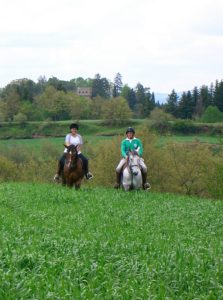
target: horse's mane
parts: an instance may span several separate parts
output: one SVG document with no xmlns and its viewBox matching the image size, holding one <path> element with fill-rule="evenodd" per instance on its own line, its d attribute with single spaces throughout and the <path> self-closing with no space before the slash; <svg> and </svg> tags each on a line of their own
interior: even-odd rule
<svg viewBox="0 0 223 300">
<path fill-rule="evenodd" d="M 69 153 L 69 151 L 73 152 L 77 151 L 76 146 L 72 144 L 66 147 L 68 151 Z"/>
</svg>

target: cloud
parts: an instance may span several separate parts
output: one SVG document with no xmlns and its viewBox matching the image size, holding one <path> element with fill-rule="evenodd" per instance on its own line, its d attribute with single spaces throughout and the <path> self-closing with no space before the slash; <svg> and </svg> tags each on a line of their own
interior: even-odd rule
<svg viewBox="0 0 223 300">
<path fill-rule="evenodd" d="M 107 77 L 112 80 L 117 72 L 121 73 L 124 81 L 134 87 L 139 81 L 143 84 L 158 92 L 169 92 L 174 88 L 178 90 L 192 89 L 195 85 L 208 84 L 217 79 L 221 79 L 222 60 L 221 55 L 223 48 L 222 32 L 223 24 L 223 4 L 220 0 L 186 1 L 168 0 L 140 0 L 136 2 L 132 0 L 112 1 L 94 0 L 63 0 L 41 0 L 37 2 L 25 0 L 8 0 L 2 7 L 0 13 L 0 86 L 4 86 L 13 79 L 25 77 L 35 80 L 41 75 L 48 77 L 55 76 L 61 79 L 68 80 L 79 76 L 92 77 L 97 73 Z"/>
</svg>

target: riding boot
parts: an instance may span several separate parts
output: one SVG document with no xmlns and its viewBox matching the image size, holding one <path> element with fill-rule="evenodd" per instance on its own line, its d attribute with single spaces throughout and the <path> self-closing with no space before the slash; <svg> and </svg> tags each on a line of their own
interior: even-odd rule
<svg viewBox="0 0 223 300">
<path fill-rule="evenodd" d="M 116 182 L 114 186 L 115 189 L 119 189 L 121 184 L 121 171 L 120 173 L 116 171 Z"/>
<path fill-rule="evenodd" d="M 149 190 L 151 187 L 149 183 L 147 181 L 147 172 L 143 173 L 142 171 L 142 186 L 144 190 Z"/>
<path fill-rule="evenodd" d="M 82 160 L 83 164 L 84 171 L 86 179 L 89 180 L 93 178 L 93 175 L 90 171 L 89 173 L 88 159 L 81 153 L 79 154 L 78 155 L 81 160 Z"/>
<path fill-rule="evenodd" d="M 63 154 L 58 161 L 57 173 L 56 173 L 54 177 L 54 181 L 55 181 L 59 182 L 59 178 L 61 177 L 65 162 L 65 154 Z"/>
</svg>

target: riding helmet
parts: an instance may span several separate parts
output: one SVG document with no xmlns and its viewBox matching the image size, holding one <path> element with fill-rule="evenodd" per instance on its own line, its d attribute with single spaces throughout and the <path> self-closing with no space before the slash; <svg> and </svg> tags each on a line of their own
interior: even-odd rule
<svg viewBox="0 0 223 300">
<path fill-rule="evenodd" d="M 79 125 L 75 123 L 73 123 L 70 125 L 70 129 L 75 128 L 78 130 L 79 129 Z"/>
<path fill-rule="evenodd" d="M 131 132 L 135 134 L 135 132 L 134 128 L 130 127 L 128 127 L 126 131 L 126 135 L 128 132 Z"/>
</svg>

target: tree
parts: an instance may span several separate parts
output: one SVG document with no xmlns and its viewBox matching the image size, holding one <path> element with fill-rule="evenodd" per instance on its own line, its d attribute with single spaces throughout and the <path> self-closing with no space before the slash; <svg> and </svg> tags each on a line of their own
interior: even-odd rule
<svg viewBox="0 0 223 300">
<path fill-rule="evenodd" d="M 223 120 L 223 113 L 215 106 L 208 106 L 203 115 L 202 116 L 202 121 L 208 123 L 222 122 Z"/>
<path fill-rule="evenodd" d="M 96 74 L 94 80 L 93 78 L 92 87 L 92 97 L 101 96 L 103 98 L 110 98 L 110 85 L 107 79 L 105 78 L 101 78 L 100 74 Z"/>
<path fill-rule="evenodd" d="M 223 81 L 220 82 L 216 81 L 215 89 L 214 94 L 214 101 L 213 101 L 215 106 L 217 106 L 220 111 L 223 112 Z"/>
<path fill-rule="evenodd" d="M 199 93 L 201 98 L 203 109 L 205 109 L 210 105 L 211 105 L 210 99 L 208 86 L 204 85 L 200 88 L 200 92 Z"/>
<path fill-rule="evenodd" d="M 191 92 L 189 90 L 187 93 L 185 92 L 184 91 L 180 99 L 179 103 L 178 112 L 178 116 L 183 119 L 191 119 L 193 114 L 194 108 L 194 106 Z"/>
<path fill-rule="evenodd" d="M 178 96 L 174 89 L 173 89 L 171 93 L 171 94 L 168 95 L 167 102 L 164 106 L 165 112 L 169 113 L 176 117 L 177 117 L 178 101 Z"/>
<path fill-rule="evenodd" d="M 68 103 L 67 101 L 65 92 L 56 90 L 53 86 L 48 86 L 50 87 L 47 87 L 43 94 L 42 94 L 38 97 L 37 98 L 36 102 L 39 109 L 43 111 L 45 115 L 45 117 L 50 118 L 55 121 L 58 120 L 68 119 L 69 115 L 69 110 Z"/>
<path fill-rule="evenodd" d="M 194 100 L 192 100 L 194 104 L 194 115 L 199 117 L 201 113 L 199 107 L 199 91 L 197 87 L 194 87 L 194 88 L 192 92 L 192 99 Z"/>
<path fill-rule="evenodd" d="M 102 117 L 111 125 L 124 124 L 132 117 L 132 113 L 128 105 L 127 100 L 122 97 L 117 97 L 119 98 L 112 98 L 112 99 L 105 102 L 104 102 L 102 110 Z"/>
<path fill-rule="evenodd" d="M 2 104 L 0 108 L 2 117 L 3 119 L 4 117 L 5 121 L 13 121 L 14 116 L 19 112 L 19 110 L 21 102 L 20 97 L 16 89 L 12 87 L 2 99 Z"/>
<path fill-rule="evenodd" d="M 117 73 L 114 79 L 113 92 L 113 96 L 114 98 L 118 97 L 121 93 L 123 85 L 122 81 L 122 77 L 120 73 Z"/>
<path fill-rule="evenodd" d="M 47 83 L 47 86 L 51 86 L 55 88 L 56 90 L 66 92 L 67 88 L 66 90 L 66 82 L 64 81 L 62 81 L 55 77 L 51 77 L 51 79 L 50 77 Z"/>
<path fill-rule="evenodd" d="M 17 93 L 21 101 L 22 100 L 28 101 L 32 103 L 37 92 L 37 87 L 35 83 L 31 80 L 24 78 L 20 79 L 14 80 L 3 89 L 2 93 L 3 97 L 7 96 L 12 90 Z"/>
<path fill-rule="evenodd" d="M 102 108 L 105 101 L 104 101 L 102 97 L 98 96 L 94 98 L 91 101 L 91 106 L 90 117 L 93 119 L 101 119 L 102 117 Z"/>
<path fill-rule="evenodd" d="M 91 100 L 87 99 L 88 98 L 82 97 L 77 95 L 72 92 L 70 92 L 66 97 L 68 103 L 69 115 L 71 119 L 79 120 L 80 119 L 88 119 L 90 115 L 91 109 Z"/>
<path fill-rule="evenodd" d="M 152 98 L 152 96 L 150 92 L 150 88 L 146 87 L 145 89 L 144 86 L 140 83 L 138 83 L 135 89 L 136 98 L 137 102 L 136 107 L 136 116 L 141 117 L 148 117 L 151 111 L 154 109 L 155 105 L 155 97 Z"/>
<path fill-rule="evenodd" d="M 131 110 L 134 111 L 136 106 L 137 101 L 135 92 L 134 91 L 134 90 L 127 85 L 124 85 L 122 89 L 121 94 L 120 96 L 125 98 L 126 99 Z"/>
</svg>

